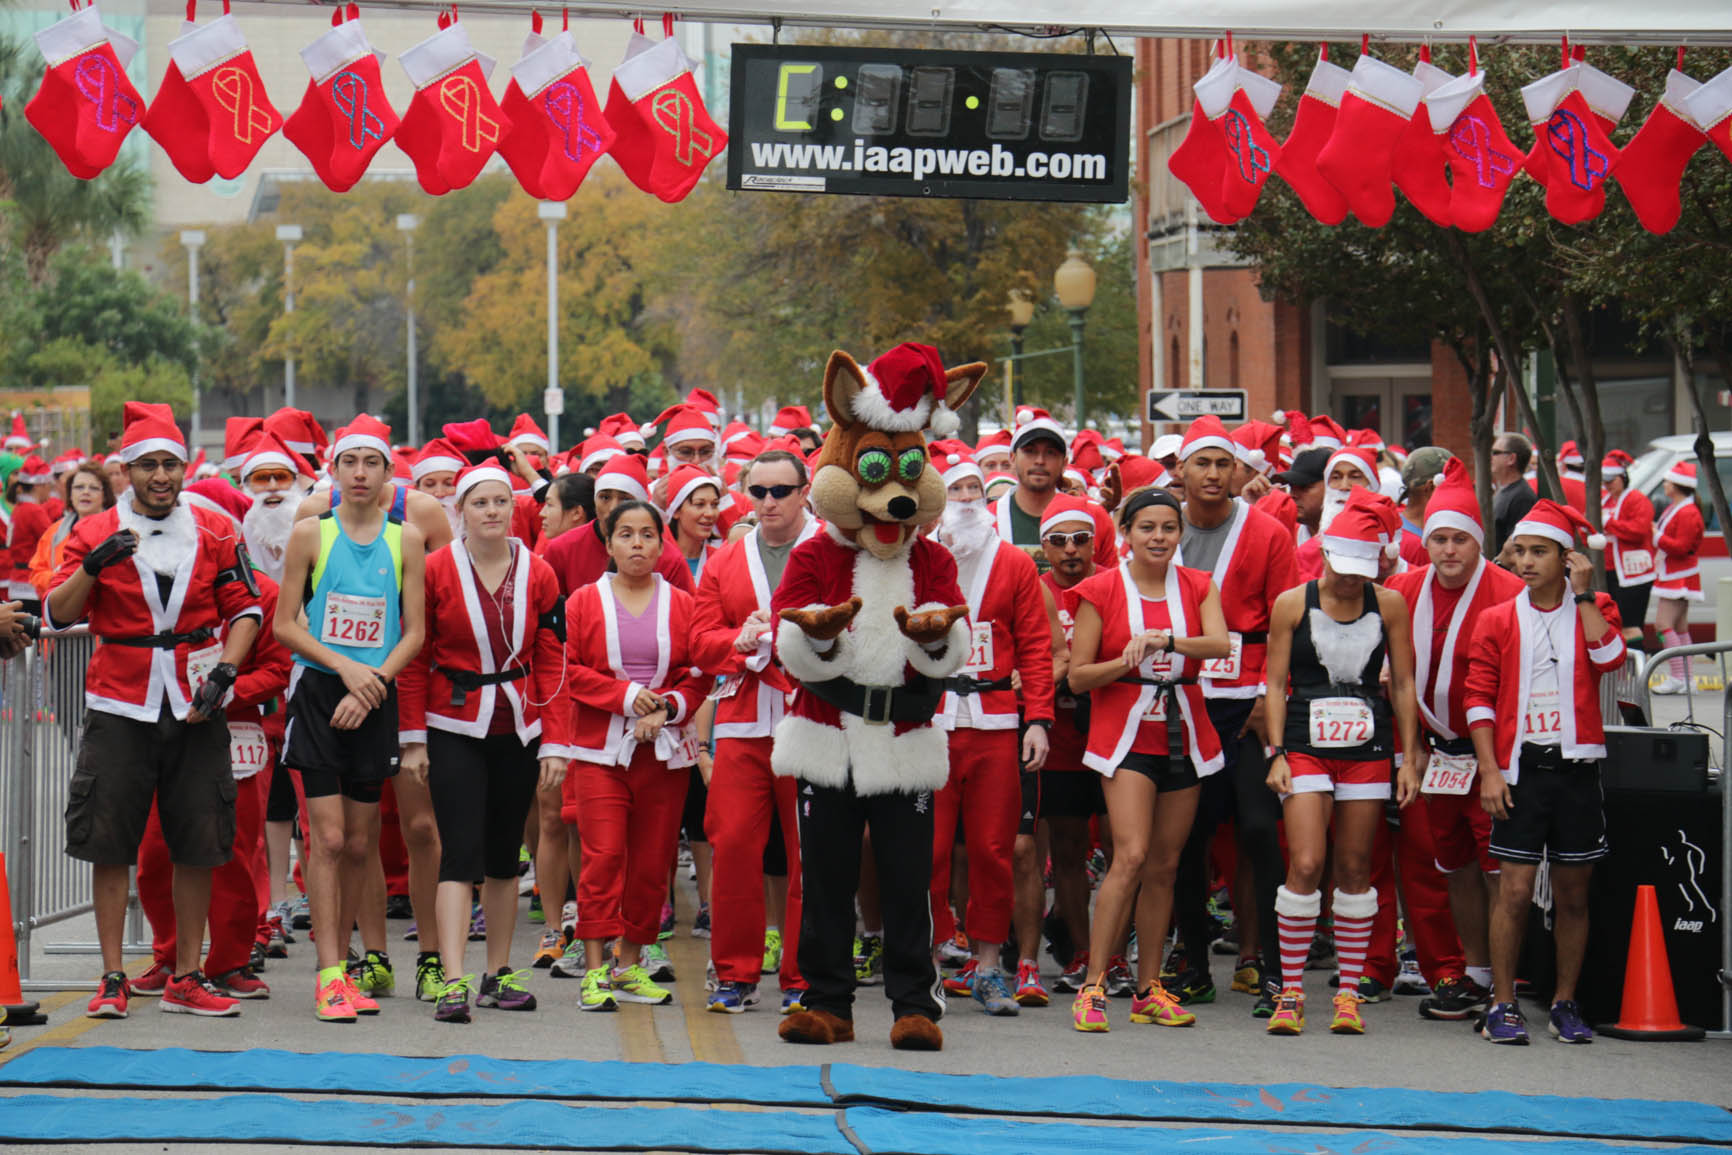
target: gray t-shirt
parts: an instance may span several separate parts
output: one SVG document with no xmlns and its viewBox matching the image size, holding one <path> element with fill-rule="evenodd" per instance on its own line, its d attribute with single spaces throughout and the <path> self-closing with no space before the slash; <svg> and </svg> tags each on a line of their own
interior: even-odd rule
<svg viewBox="0 0 1732 1155">
<path fill-rule="evenodd" d="M 796 541 L 792 540 L 779 545 L 770 545 L 759 532 L 756 538 L 757 545 L 764 568 L 769 589 L 773 592 L 779 585 L 787 560 Z"/>
<path fill-rule="evenodd" d="M 1213 573 L 1235 520 L 1233 516 L 1229 516 L 1218 526 L 1206 529 L 1195 526 L 1187 518 L 1184 522 L 1181 543 L 1183 563 L 1186 567 Z"/>
</svg>

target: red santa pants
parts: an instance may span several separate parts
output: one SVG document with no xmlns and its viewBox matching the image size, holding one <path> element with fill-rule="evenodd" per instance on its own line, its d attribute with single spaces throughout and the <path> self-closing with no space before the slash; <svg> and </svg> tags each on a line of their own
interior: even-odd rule
<svg viewBox="0 0 1732 1155">
<path fill-rule="evenodd" d="M 1397 885 L 1421 971 L 1432 986 L 1445 977 L 1463 977 L 1465 962 L 1449 904 L 1447 878 L 1436 866 L 1436 851 L 1424 795 L 1402 812 L 1398 829 L 1380 823 L 1373 849 L 1371 881 L 1379 896 L 1379 909 L 1372 928 L 1365 973 L 1389 986 L 1397 972 Z"/>
<path fill-rule="evenodd" d="M 207 975 L 218 976 L 248 964 L 261 912 L 253 875 L 255 855 L 262 838 L 264 810 L 269 776 L 260 772 L 237 782 L 236 833 L 233 855 L 227 863 L 212 870 L 212 890 L 209 914 L 210 951 L 203 968 Z M 152 927 L 154 960 L 173 969 L 176 965 L 177 942 L 172 888 L 173 868 L 154 803 L 137 858 L 137 883 L 141 905 Z"/>
<path fill-rule="evenodd" d="M 583 799 L 577 817 L 584 858 L 579 881 L 577 937 L 585 940 L 608 939 L 623 935 L 627 941 L 642 945 L 656 942 L 660 927 L 660 914 L 668 883 L 668 861 L 675 845 L 690 775 L 687 766 L 672 770 L 656 758 L 653 744 L 639 744 L 628 767 L 608 767 L 582 761 L 572 762 L 567 781 L 576 778 L 575 793 Z"/>
<path fill-rule="evenodd" d="M 1012 913 L 1012 855 L 1022 805 L 1017 730 L 959 729 L 949 734 L 950 775 L 946 786 L 934 795 L 934 838 L 931 888 L 934 943 L 952 938 L 956 927 L 949 901 L 951 856 L 960 812 L 968 864 L 968 901 L 964 927 L 975 940 L 1003 944 L 1009 935 Z"/>
<path fill-rule="evenodd" d="M 386 780 L 383 785 L 381 797 L 379 853 L 384 872 L 387 896 L 406 896 L 409 892 L 408 874 L 409 864 L 408 853 L 401 829 L 400 816 L 392 781 Z"/>
<path fill-rule="evenodd" d="M 771 771 L 772 738 L 718 739 L 712 777 L 709 784 L 704 826 L 712 851 L 711 909 L 712 913 L 711 954 L 720 982 L 759 982 L 766 926 L 763 859 L 773 816 L 778 815 L 788 863 L 785 925 L 781 927 L 784 943 L 799 943 L 801 884 L 797 814 L 797 784 L 793 778 L 776 778 Z M 804 986 L 798 972 L 797 949 L 783 949 L 779 982 L 784 990 Z"/>
</svg>

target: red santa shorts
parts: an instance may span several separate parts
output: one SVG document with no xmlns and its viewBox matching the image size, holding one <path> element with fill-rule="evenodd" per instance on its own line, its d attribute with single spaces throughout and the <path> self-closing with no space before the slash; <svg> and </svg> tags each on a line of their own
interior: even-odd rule
<svg viewBox="0 0 1732 1155">
<path fill-rule="evenodd" d="M 1435 864 L 1440 871 L 1449 873 L 1475 866 L 1487 873 L 1498 873 L 1500 862 L 1490 854 L 1491 816 L 1483 809 L 1477 784 L 1465 794 L 1428 794 L 1423 797 L 1435 847 Z"/>
<path fill-rule="evenodd" d="M 1392 797 L 1391 759 L 1364 761 L 1322 758 L 1306 752 L 1290 752 L 1285 756 L 1292 779 L 1292 793 L 1332 793 L 1338 801 L 1383 800 Z"/>
</svg>

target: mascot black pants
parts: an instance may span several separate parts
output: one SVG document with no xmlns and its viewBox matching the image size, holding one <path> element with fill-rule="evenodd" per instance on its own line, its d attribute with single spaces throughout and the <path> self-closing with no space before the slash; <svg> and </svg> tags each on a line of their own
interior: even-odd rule
<svg viewBox="0 0 1732 1155">
<path fill-rule="evenodd" d="M 896 1018 L 916 1013 L 936 1021 L 942 1013 L 932 949 L 932 925 L 929 894 L 934 829 L 931 794 L 892 793 L 860 796 L 849 786 L 838 789 L 800 782 L 798 800 L 803 895 L 798 962 L 809 989 L 805 1006 L 850 1019 L 856 981 L 853 960 L 856 892 L 858 888 L 863 832 L 869 828 L 878 873 L 884 920 L 884 985 Z"/>
</svg>

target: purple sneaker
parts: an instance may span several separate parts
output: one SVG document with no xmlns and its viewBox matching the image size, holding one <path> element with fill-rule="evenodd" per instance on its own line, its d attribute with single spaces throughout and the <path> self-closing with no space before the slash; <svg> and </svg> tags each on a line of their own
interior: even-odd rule
<svg viewBox="0 0 1732 1155">
<path fill-rule="evenodd" d="M 1494 1004 L 1488 1013 L 1481 1032 L 1484 1038 L 1496 1044 L 1517 1045 L 1528 1045 L 1529 1039 L 1522 1014 L 1516 1002 Z"/>
<path fill-rule="evenodd" d="M 441 993 L 435 1006 L 434 1017 L 436 1022 L 459 1023 L 470 1023 L 469 985 L 474 976 L 466 975 L 448 982 Z"/>
<path fill-rule="evenodd" d="M 537 1003 L 536 998 L 522 983 L 528 971 L 512 971 L 507 967 L 501 967 L 497 975 L 483 975 L 477 1002 L 477 1006 L 516 1011 L 530 1011 L 536 1009 Z"/>
<path fill-rule="evenodd" d="M 486 937 L 486 922 L 484 913 L 479 903 L 474 903 L 472 907 L 472 917 L 468 935 L 468 941 L 484 941 Z"/>
<path fill-rule="evenodd" d="M 1592 1043 L 1594 1036 L 1593 1030 L 1584 1022 L 1578 1004 L 1572 1000 L 1560 1000 L 1552 1005 L 1548 1027 L 1550 1034 L 1560 1042 L 1573 1044 L 1580 1043 Z"/>
</svg>

